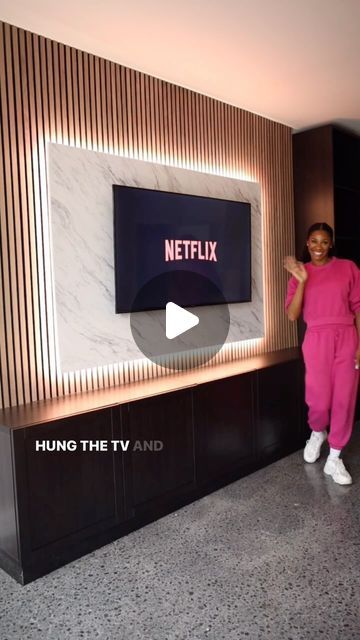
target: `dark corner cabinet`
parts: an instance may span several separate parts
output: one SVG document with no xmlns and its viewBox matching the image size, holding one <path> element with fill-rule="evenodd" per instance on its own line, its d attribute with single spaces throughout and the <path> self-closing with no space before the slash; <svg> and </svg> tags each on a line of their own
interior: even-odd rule
<svg viewBox="0 0 360 640">
<path fill-rule="evenodd" d="M 300 257 L 304 245 L 307 228 L 315 222 L 326 222 L 335 229 L 336 256 L 351 259 L 360 266 L 360 136 L 347 130 L 334 125 L 327 125 L 293 134 L 294 196 L 297 252 Z"/>
<path fill-rule="evenodd" d="M 0 411 L 0 566 L 23 585 L 66 563 L 188 503 L 299 448 L 303 444 L 306 434 L 302 381 L 303 369 L 298 349 L 289 349 L 211 369 L 213 379 L 209 379 L 209 368 L 173 376 L 173 383 L 166 377 L 163 389 L 159 380 L 72 396 Z M 112 445 L 103 451 L 84 451 L 78 444 L 84 441 L 130 441 L 129 449 L 114 451 Z M 75 450 L 37 452 L 36 441 L 75 442 Z"/>
<path fill-rule="evenodd" d="M 307 229 L 315 222 L 326 222 L 334 229 L 336 253 L 338 257 L 353 260 L 360 268 L 360 136 L 346 129 L 331 124 L 293 134 L 294 198 L 297 255 L 300 259 L 305 242 Z M 303 338 L 305 327 L 303 322 L 299 320 L 299 338 Z M 356 411 L 356 419 L 360 420 L 360 386 Z"/>
</svg>

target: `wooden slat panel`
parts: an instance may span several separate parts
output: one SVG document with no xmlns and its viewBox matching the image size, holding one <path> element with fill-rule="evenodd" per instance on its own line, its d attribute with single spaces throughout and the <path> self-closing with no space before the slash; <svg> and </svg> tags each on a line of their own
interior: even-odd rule
<svg viewBox="0 0 360 640">
<path fill-rule="evenodd" d="M 164 147 L 164 160 L 166 164 L 170 164 L 170 139 L 169 122 L 168 99 L 168 84 L 162 84 L 162 96 L 164 119 L 164 127 L 163 131 Z"/>
<path fill-rule="evenodd" d="M 97 116 L 96 92 L 95 83 L 95 59 L 93 55 L 87 54 L 87 75 L 88 81 L 89 103 L 89 114 L 91 130 L 90 147 L 91 149 L 98 150 L 98 143 Z"/>
<path fill-rule="evenodd" d="M 137 115 L 139 123 L 141 140 L 140 143 L 140 158 L 147 161 L 147 150 L 148 146 L 147 141 L 147 132 L 146 109 L 146 82 L 147 78 L 144 74 L 140 74 L 137 78 L 137 86 L 136 99 Z"/>
<path fill-rule="evenodd" d="M 117 94 L 116 77 L 116 66 L 112 61 L 110 64 L 110 72 L 111 94 L 111 102 L 110 106 L 111 110 L 112 132 L 113 148 L 113 152 L 118 155 L 120 151 L 119 147 L 118 124 L 118 111 L 116 99 Z"/>
<path fill-rule="evenodd" d="M 109 148 L 108 131 L 108 121 L 106 93 L 105 63 L 104 59 L 100 59 L 100 67 L 99 71 L 100 77 L 100 93 L 101 97 L 100 108 L 102 127 L 102 148 L 104 152 L 108 152 Z"/>
<path fill-rule="evenodd" d="M 82 66 L 82 70 L 84 89 L 83 100 L 84 102 L 82 106 L 84 114 L 84 131 L 83 148 L 92 148 L 92 122 L 91 118 L 90 95 L 90 80 L 89 61 L 89 57 L 87 53 L 82 53 L 81 56 L 80 65 Z"/>
<path fill-rule="evenodd" d="M 46 143 L 50 141 L 155 161 L 186 168 L 259 181 L 262 188 L 264 283 L 265 338 L 225 346 L 211 363 L 224 363 L 297 344 L 296 327 L 285 319 L 283 307 L 287 276 L 282 266 L 282 257 L 294 250 L 291 131 L 285 126 L 97 57 L 0 22 L 1 147 L 0 163 L 0 406 L 6 407 L 37 400 L 168 375 L 172 372 L 145 360 L 121 363 L 61 374 L 57 366 L 46 167 Z M 180 359 L 186 367 L 197 366 L 200 353 L 180 355 Z"/>
<path fill-rule="evenodd" d="M 78 75 L 78 70 L 76 50 L 69 47 L 67 47 L 67 53 L 69 69 L 69 74 L 71 74 L 71 89 L 73 100 L 73 144 L 77 147 L 81 147 L 80 119 L 79 96 L 79 92 L 82 88 L 82 84 Z"/>
<path fill-rule="evenodd" d="M 17 259 L 21 260 L 21 251 L 17 245 L 17 237 L 19 233 L 19 203 L 17 165 L 15 98 L 13 87 L 13 68 L 11 34 L 11 27 L 5 25 L 3 50 L 3 71 L 1 75 L 6 85 L 2 93 L 2 106 L 4 110 L 4 115 L 1 120 L 4 133 L 4 147 L 6 151 L 4 155 L 5 181 L 5 224 L 3 232 L 6 244 L 3 264 L 5 268 L 5 287 L 9 290 L 5 300 L 7 337 L 7 355 L 11 402 L 15 404 L 22 404 L 24 400 L 22 373 L 21 350 L 21 340 L 19 310 L 18 270 Z"/>
<path fill-rule="evenodd" d="M 66 73 L 65 60 L 65 47 L 61 42 L 58 46 L 59 70 L 59 78 L 61 101 L 61 110 L 62 132 L 62 138 L 64 144 L 69 144 L 69 122 L 67 106 L 68 106 L 67 101 Z"/>
<path fill-rule="evenodd" d="M 38 164 L 36 177 L 35 181 L 38 203 L 35 209 L 38 228 L 38 240 L 42 242 L 41 249 L 43 256 L 43 268 L 39 273 L 39 280 L 41 280 L 41 290 L 43 297 L 40 298 L 40 305 L 42 322 L 41 331 L 41 342 L 43 350 L 43 356 L 44 370 L 43 374 L 44 392 L 45 397 L 56 395 L 57 389 L 55 358 L 54 305 L 52 284 L 53 280 L 50 253 L 51 249 L 48 208 L 46 158 L 46 140 L 44 126 L 44 109 L 42 91 L 42 69 L 40 63 L 40 37 L 33 35 L 31 39 L 33 70 L 32 80 L 33 84 L 34 98 L 32 123 L 34 123 L 33 150 L 36 154 Z M 69 134 L 68 122 L 65 122 L 67 139 Z M 62 84 L 65 84 L 65 75 L 62 75 Z M 68 115 L 65 111 L 64 118 Z"/>
<path fill-rule="evenodd" d="M 64 49 L 64 55 L 65 63 L 64 61 L 65 73 L 65 80 L 64 82 L 66 90 L 67 119 L 68 121 L 68 144 L 74 147 L 75 141 L 75 122 L 76 118 L 74 112 L 74 98 L 73 94 L 72 73 L 71 48 L 68 45 Z"/>
<path fill-rule="evenodd" d="M 11 341 L 11 336 L 9 336 L 8 323 L 11 315 L 10 302 L 10 290 L 8 256 L 7 227 L 7 210 L 5 164 L 4 153 L 0 153 L 0 293 L 1 297 L 0 312 L 0 373 L 1 377 L 0 390 L 0 399 L 2 406 L 6 407 L 16 403 L 16 397 L 14 397 L 14 390 L 11 390 L 10 385 L 14 385 L 13 376 L 11 380 L 8 357 L 12 350 L 10 345 Z M 8 144 L 6 133 L 7 111 L 6 89 L 4 28 L 1 24 L 0 35 L 0 84 L 1 88 L 0 97 L 1 103 L 0 136 L 1 149 L 6 149 Z M 9 330 L 13 331 L 10 325 Z"/>
<path fill-rule="evenodd" d="M 102 104 L 100 70 L 100 59 L 96 56 L 92 56 L 94 63 L 94 88 L 93 90 L 95 94 L 95 107 L 96 119 L 95 117 L 96 125 L 96 131 L 95 146 L 96 150 L 100 151 L 104 151 L 103 139 L 103 127 L 102 108 Z"/>
<path fill-rule="evenodd" d="M 133 95 L 134 99 L 136 127 L 137 133 L 136 156 L 140 159 L 144 159 L 144 146 L 142 114 L 141 97 L 141 93 L 142 89 L 141 84 L 141 78 L 142 74 L 135 70 L 135 77 L 133 91 Z"/>
<path fill-rule="evenodd" d="M 34 187 L 33 174 L 36 169 L 33 161 L 31 135 L 30 95 L 27 83 L 22 81 L 21 88 L 23 115 L 23 134 L 25 173 L 25 191 L 22 214 L 24 227 L 28 226 L 28 247 L 30 264 L 29 277 L 26 284 L 27 288 L 25 293 L 27 301 L 28 314 L 27 319 L 27 327 L 29 346 L 30 365 L 29 370 L 32 400 L 38 399 L 42 393 L 42 347 L 40 325 L 39 293 L 38 274 L 38 264 L 36 230 L 36 226 L 34 206 Z M 28 64 L 27 53 L 27 37 L 25 31 L 19 29 L 20 73 L 22 78 L 27 77 Z"/>
<path fill-rule="evenodd" d="M 18 164 L 18 171 L 17 182 L 13 183 L 15 201 L 19 204 L 18 217 L 18 248 L 17 257 L 20 324 L 22 357 L 23 393 L 24 403 L 31 402 L 35 389 L 31 387 L 31 376 L 30 371 L 34 369 L 34 347 L 31 332 L 33 327 L 31 297 L 26 295 L 26 291 L 31 291 L 31 271 L 28 216 L 27 218 L 26 181 L 26 173 L 25 164 L 26 152 L 24 136 L 23 104 L 19 41 L 19 32 L 13 29 L 12 35 L 14 80 L 17 136 L 17 146 L 16 153 Z M 30 335 L 27 333 L 30 328 Z"/>
</svg>

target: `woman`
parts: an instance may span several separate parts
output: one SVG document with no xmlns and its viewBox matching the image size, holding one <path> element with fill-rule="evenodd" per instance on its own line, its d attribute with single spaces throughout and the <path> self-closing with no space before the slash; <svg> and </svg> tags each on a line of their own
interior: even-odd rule
<svg viewBox="0 0 360 640">
<path fill-rule="evenodd" d="M 311 463 L 319 458 L 322 445 L 327 438 L 331 449 L 324 468 L 325 474 L 330 475 L 337 484 L 352 484 L 352 479 L 340 456 L 342 448 L 348 443 L 352 431 L 358 386 L 360 362 L 360 271 L 354 262 L 334 257 L 333 230 L 327 223 L 315 223 L 309 229 L 302 263 L 290 256 L 285 258 L 284 266 L 292 275 L 289 281 L 285 306 L 289 320 L 296 321 L 302 312 L 307 328 L 302 347 L 305 364 L 305 399 L 308 406 L 308 420 L 312 433 L 304 448 L 304 461 Z"/>
</svg>

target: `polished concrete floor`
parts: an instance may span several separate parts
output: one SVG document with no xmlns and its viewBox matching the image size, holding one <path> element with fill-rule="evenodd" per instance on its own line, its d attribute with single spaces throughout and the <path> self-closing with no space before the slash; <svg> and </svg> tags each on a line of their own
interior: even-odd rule
<svg viewBox="0 0 360 640">
<path fill-rule="evenodd" d="M 313 640 L 360 640 L 360 433 L 357 432 L 344 456 L 355 481 L 352 487 L 340 487 L 323 474 L 324 455 L 315 465 L 304 465 L 300 451 L 280 461 L 48 575 L 23 588 L 0 570 L 0 639 L 53 640 L 105 639 L 110 640 L 218 640 L 260 639 Z"/>
</svg>

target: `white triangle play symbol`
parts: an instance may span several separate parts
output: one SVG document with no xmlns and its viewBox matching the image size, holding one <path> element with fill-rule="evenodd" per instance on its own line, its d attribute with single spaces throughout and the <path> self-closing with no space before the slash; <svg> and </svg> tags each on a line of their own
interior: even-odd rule
<svg viewBox="0 0 360 640">
<path fill-rule="evenodd" d="M 168 302 L 166 305 L 166 338 L 173 339 L 199 324 L 199 318 L 194 314 L 172 302 Z"/>
</svg>

